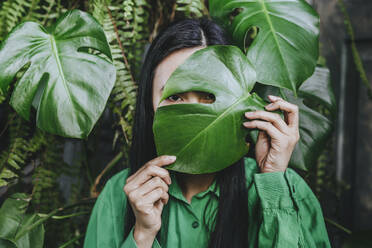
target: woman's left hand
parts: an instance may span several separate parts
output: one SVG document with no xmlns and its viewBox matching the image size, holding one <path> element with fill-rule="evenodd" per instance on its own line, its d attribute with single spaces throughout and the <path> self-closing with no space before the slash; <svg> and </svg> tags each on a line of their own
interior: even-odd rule
<svg viewBox="0 0 372 248">
<path fill-rule="evenodd" d="M 256 159 L 262 173 L 281 171 L 285 171 L 288 166 L 289 161 L 295 146 L 299 139 L 299 113 L 298 106 L 290 103 L 277 96 L 267 96 L 271 102 L 269 105 L 265 106 L 266 111 L 245 112 L 245 117 L 251 120 L 242 124 L 248 128 L 256 128 L 260 130 L 255 148 Z M 270 112 L 267 111 L 273 111 L 278 109 L 284 111 L 285 120 L 282 119 L 279 114 Z"/>
</svg>

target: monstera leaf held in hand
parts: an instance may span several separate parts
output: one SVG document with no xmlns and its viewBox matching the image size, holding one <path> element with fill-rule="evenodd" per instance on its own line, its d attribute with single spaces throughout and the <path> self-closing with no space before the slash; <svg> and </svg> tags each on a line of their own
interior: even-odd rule
<svg viewBox="0 0 372 248">
<path fill-rule="evenodd" d="M 25 22 L 16 27 L 8 36 L 0 46 L 0 90 L 6 92 L 15 76 L 23 67 L 30 65 L 17 83 L 11 96 L 10 103 L 21 116 L 29 121 L 32 104 L 37 107 L 36 123 L 38 127 L 48 132 L 68 137 L 83 138 L 87 137 L 103 110 L 115 81 L 116 73 L 113 64 L 102 57 L 83 52 L 90 48 L 97 50 L 111 59 L 111 52 L 102 28 L 96 20 L 87 13 L 77 10 L 72 10 L 61 17 L 53 27 L 46 29 L 34 22 Z"/>
<path fill-rule="evenodd" d="M 245 141 L 248 131 L 243 125 L 245 111 L 252 111 L 265 108 L 265 102 L 255 94 L 249 94 L 256 81 L 256 74 L 247 58 L 236 46 L 210 46 L 194 53 L 172 73 L 165 86 L 161 101 L 172 95 L 183 92 L 198 91 L 214 94 L 215 100 L 212 104 L 176 104 L 159 107 L 155 113 L 153 129 L 156 147 L 158 155 L 177 155 L 177 161 L 166 168 L 173 170 L 193 174 L 209 173 L 218 171 L 234 163 L 247 153 L 249 148 Z"/>
<path fill-rule="evenodd" d="M 258 33 L 246 52 L 248 58 L 255 68 L 257 73 L 257 81 L 261 83 L 278 87 L 290 89 L 296 94 L 297 90 L 302 83 L 313 74 L 318 57 L 318 33 L 319 19 L 317 14 L 305 0 L 293 0 L 289 1 L 273 0 L 210 0 L 209 3 L 211 16 L 221 22 L 230 32 L 236 44 L 245 50 L 247 34 L 253 27 L 258 27 Z"/>
</svg>

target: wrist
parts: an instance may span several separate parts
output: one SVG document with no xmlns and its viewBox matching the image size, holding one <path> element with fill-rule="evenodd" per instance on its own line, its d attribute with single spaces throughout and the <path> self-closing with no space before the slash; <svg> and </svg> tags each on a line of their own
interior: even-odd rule
<svg viewBox="0 0 372 248">
<path fill-rule="evenodd" d="M 141 227 L 140 225 L 136 224 L 134 228 L 133 237 L 134 235 L 134 240 L 135 240 L 138 247 L 139 248 L 143 248 L 152 247 L 152 245 L 154 241 L 157 234 L 158 230 L 153 230 Z"/>
<path fill-rule="evenodd" d="M 260 166 L 260 172 L 262 173 L 266 173 L 281 172 L 285 172 L 287 167 L 288 166 L 282 166 L 278 165 L 274 166 L 270 164 L 267 164 L 267 163 L 262 166 Z"/>
</svg>

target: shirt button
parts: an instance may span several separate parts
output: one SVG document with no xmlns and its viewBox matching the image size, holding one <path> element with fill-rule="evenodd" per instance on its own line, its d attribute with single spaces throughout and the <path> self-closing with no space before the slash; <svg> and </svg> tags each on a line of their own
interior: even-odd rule
<svg viewBox="0 0 372 248">
<path fill-rule="evenodd" d="M 195 220 L 192 224 L 193 229 L 194 228 L 197 228 L 199 225 L 200 224 L 196 221 Z"/>
</svg>

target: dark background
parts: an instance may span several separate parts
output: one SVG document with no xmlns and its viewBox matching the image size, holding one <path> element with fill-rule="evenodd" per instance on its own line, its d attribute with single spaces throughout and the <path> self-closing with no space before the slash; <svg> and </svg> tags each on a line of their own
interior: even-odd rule
<svg viewBox="0 0 372 248">
<path fill-rule="evenodd" d="M 351 38 L 347 35 L 344 23 L 345 19 L 338 5 L 338 0 L 313 0 L 309 2 L 316 8 L 320 16 L 321 24 L 320 28 L 321 34 L 321 54 L 325 57 L 327 66 L 329 67 L 338 105 L 338 113 L 334 137 L 332 158 L 333 163 L 329 164 L 329 169 L 341 183 L 337 197 L 327 196 L 327 192 L 322 193 L 321 201 L 325 217 L 333 218 L 347 228 L 354 232 L 372 230 L 372 100 L 367 97 L 367 88 L 362 83 L 351 53 Z M 355 41 L 369 79 L 372 79 L 372 0 L 344 0 L 345 4 L 352 23 L 355 35 Z M 330 237 L 334 247 L 340 247 L 341 240 L 346 236 L 328 223 L 327 226 L 330 233 Z"/>
</svg>

